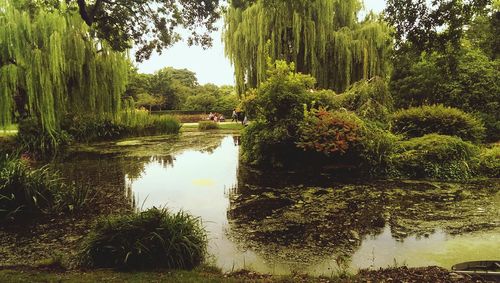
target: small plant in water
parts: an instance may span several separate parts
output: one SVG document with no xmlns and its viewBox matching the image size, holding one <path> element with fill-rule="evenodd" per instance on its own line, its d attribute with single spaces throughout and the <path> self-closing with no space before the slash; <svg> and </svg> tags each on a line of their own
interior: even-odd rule
<svg viewBox="0 0 500 283">
<path fill-rule="evenodd" d="M 207 252 L 207 235 L 199 219 L 183 212 L 171 213 L 164 209 L 152 208 L 143 212 L 104 218 L 98 221 L 92 231 L 85 240 L 80 254 L 81 264 L 87 267 L 95 267 L 131 269 L 170 268 L 171 269 L 192 269 L 204 262 Z"/>
</svg>

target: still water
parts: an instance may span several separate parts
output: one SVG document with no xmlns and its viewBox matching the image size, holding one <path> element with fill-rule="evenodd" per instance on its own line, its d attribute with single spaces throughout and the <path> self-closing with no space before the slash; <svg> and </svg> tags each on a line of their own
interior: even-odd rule
<svg viewBox="0 0 500 283">
<path fill-rule="evenodd" d="M 113 186 L 117 193 L 125 194 L 138 210 L 165 206 L 172 211 L 183 210 L 201 218 L 209 234 L 209 251 L 215 264 L 226 271 L 244 268 L 264 273 L 287 274 L 297 270 L 316 275 L 329 275 L 341 269 L 377 268 L 398 265 L 419 266 L 436 265 L 448 268 L 455 263 L 472 260 L 498 259 L 500 248 L 500 186 L 497 179 L 473 184 L 460 184 L 400 181 L 361 182 L 357 180 L 339 182 L 325 174 L 302 176 L 297 172 L 264 172 L 254 171 L 239 164 L 239 139 L 238 135 L 185 133 L 178 137 L 154 137 L 123 141 L 118 143 L 103 143 L 75 149 L 73 153 L 60 162 L 59 167 L 68 177 L 85 176 L 97 186 Z"/>
</svg>

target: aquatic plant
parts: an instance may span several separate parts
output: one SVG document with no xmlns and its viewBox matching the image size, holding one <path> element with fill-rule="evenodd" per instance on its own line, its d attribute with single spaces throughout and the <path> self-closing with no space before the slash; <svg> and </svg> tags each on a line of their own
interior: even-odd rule
<svg viewBox="0 0 500 283">
<path fill-rule="evenodd" d="M 220 129 L 219 124 L 213 121 L 199 121 L 198 124 L 198 129 L 203 131 L 206 130 L 211 130 Z"/>
<path fill-rule="evenodd" d="M 484 138 L 485 133 L 485 129 L 481 121 L 473 116 L 457 108 L 446 107 L 442 105 L 433 105 L 431 106 L 425 106 L 415 107 L 399 111 L 394 114 L 392 118 L 392 131 L 396 133 L 403 134 L 410 138 L 422 136 L 428 134 L 436 133 L 436 134 L 456 136 L 468 141 L 479 142 Z"/>
<path fill-rule="evenodd" d="M 0 221 L 12 220 L 16 220 L 27 217 L 34 217 L 46 214 L 65 212 L 73 213 L 82 211 L 92 204 L 93 196 L 91 191 L 88 187 L 84 187 L 73 184 L 66 184 L 57 172 L 46 166 L 37 169 L 33 169 L 28 166 L 27 160 L 4 156 L 0 158 Z"/>
<path fill-rule="evenodd" d="M 476 146 L 455 136 L 450 136 L 434 134 L 427 135 L 400 142 L 398 146 L 397 152 L 393 154 L 392 161 L 397 174 L 404 177 L 413 178 L 426 178 L 452 180 L 458 180 L 471 178 L 479 150 Z"/>
<path fill-rule="evenodd" d="M 84 241 L 80 256 L 82 265 L 89 267 L 107 267 L 127 269 L 147 269 L 152 268 L 191 269 L 199 265 L 204 261 L 207 251 L 207 235 L 199 219 L 183 212 L 171 213 L 164 209 L 152 208 L 142 212 L 104 218 L 98 221 Z"/>
</svg>

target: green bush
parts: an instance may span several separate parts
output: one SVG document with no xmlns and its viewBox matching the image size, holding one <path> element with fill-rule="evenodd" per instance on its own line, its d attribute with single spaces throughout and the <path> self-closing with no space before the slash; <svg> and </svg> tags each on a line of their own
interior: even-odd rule
<svg viewBox="0 0 500 283">
<path fill-rule="evenodd" d="M 482 150 L 479 156 L 478 173 L 483 176 L 495 178 L 500 178 L 500 145 L 497 145 L 491 148 L 486 148 Z"/>
<path fill-rule="evenodd" d="M 206 130 L 215 130 L 220 128 L 218 123 L 217 123 L 213 121 L 199 121 L 198 124 L 198 129 L 203 131 Z"/>
<path fill-rule="evenodd" d="M 404 134 L 409 137 L 419 137 L 428 134 L 435 133 L 445 135 L 456 136 L 468 141 L 479 142 L 484 138 L 485 130 L 480 120 L 467 113 L 455 108 L 446 107 L 442 105 L 435 105 L 431 106 L 427 106 L 415 107 L 399 111 L 394 114 L 392 120 L 392 130 L 396 133 Z"/>
<path fill-rule="evenodd" d="M 390 114 L 393 108 L 393 100 L 385 80 L 379 77 L 375 77 L 370 80 L 363 80 L 355 83 L 345 92 L 341 94 L 333 96 L 332 105 L 334 109 L 344 108 L 355 113 L 360 117 L 366 120 L 374 121 L 383 124 L 389 123 Z"/>
<path fill-rule="evenodd" d="M 80 256 L 82 265 L 88 267 L 96 267 L 131 269 L 169 268 L 174 269 L 191 269 L 201 264 L 205 259 L 207 252 L 207 235 L 199 219 L 182 212 L 173 214 L 164 209 L 153 208 L 143 212 L 126 215 L 104 218 L 98 221 L 84 242 Z"/>
<path fill-rule="evenodd" d="M 285 124 L 280 123 L 275 125 L 259 120 L 252 123 L 243 130 L 241 137 L 242 161 L 249 164 L 264 167 L 284 167 L 300 160 L 299 156 L 301 152 L 295 145 L 297 139 L 295 129 L 290 130 Z"/>
<path fill-rule="evenodd" d="M 245 100 L 245 111 L 254 115 L 255 121 L 242 132 L 242 158 L 244 162 L 260 166 L 282 166 L 287 165 L 297 157 L 297 153 L 302 152 L 294 145 L 298 140 L 298 128 L 304 117 L 304 104 L 309 104 L 313 98 L 309 90 L 314 86 L 315 80 L 311 76 L 295 73 L 293 64 L 289 65 L 283 61 L 277 61 L 268 72 L 268 78 L 256 91 L 255 96 L 251 92 L 250 99 Z"/>
<path fill-rule="evenodd" d="M 52 155 L 60 149 L 70 143 L 71 138 L 66 131 L 62 130 L 57 131 L 50 134 L 43 130 L 42 126 L 34 119 L 26 119 L 20 121 L 16 140 L 22 150 L 27 151 L 42 156 L 47 156 Z"/>
<path fill-rule="evenodd" d="M 430 104 L 440 104 L 458 108 L 470 113 L 477 113 L 484 123 L 487 129 L 487 140 L 494 142 L 500 140 L 500 84 L 498 79 L 500 75 L 500 60 L 491 60 L 486 54 L 469 44 L 462 44 L 460 50 L 454 54 L 433 52 L 410 60 L 401 65 L 396 64 L 390 86 L 398 108 L 405 108 Z"/>
<path fill-rule="evenodd" d="M 395 169 L 401 177 L 415 178 L 425 178 L 449 180 L 454 180 L 467 179 L 472 177 L 472 173 L 479 150 L 476 146 L 457 137 L 435 134 L 431 134 L 415 138 L 405 141 L 399 142 L 397 151 L 391 158 Z"/>
<path fill-rule="evenodd" d="M 366 122 L 363 136 L 360 140 L 357 152 L 359 157 L 360 167 L 362 170 L 372 176 L 386 176 L 392 169 L 392 154 L 395 152 L 397 143 L 400 139 L 400 137 L 395 135 L 390 132 L 379 127 L 375 123 Z"/>
</svg>

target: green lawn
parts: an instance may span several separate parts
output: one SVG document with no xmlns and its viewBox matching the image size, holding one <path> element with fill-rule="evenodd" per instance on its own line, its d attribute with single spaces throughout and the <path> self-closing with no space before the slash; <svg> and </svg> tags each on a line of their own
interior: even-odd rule
<svg viewBox="0 0 500 283">
<path fill-rule="evenodd" d="M 241 123 L 233 122 L 220 122 L 222 123 L 218 123 L 219 127 L 218 131 L 219 130 L 234 131 L 238 131 L 243 129 L 244 127 Z M 198 123 L 183 123 L 182 126 L 181 131 L 197 131 L 198 129 Z"/>
</svg>

